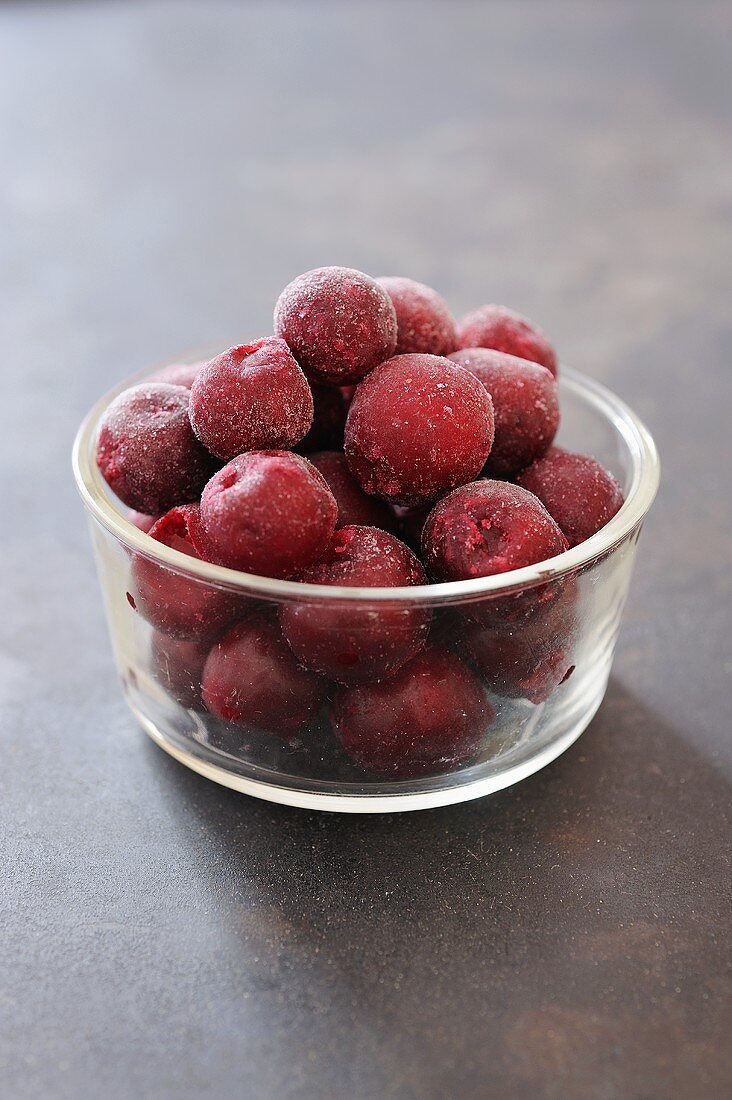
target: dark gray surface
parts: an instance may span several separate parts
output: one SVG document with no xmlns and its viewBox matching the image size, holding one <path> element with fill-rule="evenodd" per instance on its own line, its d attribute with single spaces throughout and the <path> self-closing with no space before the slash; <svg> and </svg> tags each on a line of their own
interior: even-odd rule
<svg viewBox="0 0 732 1100">
<path fill-rule="evenodd" d="M 3 879 L 0 1080 L 9 1099 L 91 1097 L 569 1098 L 607 1100 L 721 1097 L 731 1092 L 729 951 L 730 659 L 730 286 L 732 165 L 728 111 L 732 8 L 713 4 L 103 4 L 0 6 L 0 286 L 3 320 L 2 464 L 5 586 L 1 624 Z M 663 489 L 647 527 L 609 695 L 588 732 L 560 761 L 519 787 L 465 807 L 379 819 L 327 816 L 274 807 L 227 792 L 187 772 L 148 743 L 124 707 L 114 675 L 81 507 L 71 484 L 68 456 L 75 425 L 95 398 L 122 375 L 191 346 L 266 333 L 275 294 L 298 271 L 333 261 L 435 282 L 459 311 L 493 298 L 533 314 L 555 337 L 565 359 L 612 385 L 650 422 L 665 461 Z"/>
</svg>

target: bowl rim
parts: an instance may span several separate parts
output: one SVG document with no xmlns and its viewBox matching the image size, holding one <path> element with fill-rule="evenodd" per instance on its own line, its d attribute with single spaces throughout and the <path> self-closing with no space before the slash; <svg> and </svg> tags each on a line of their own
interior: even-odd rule
<svg viewBox="0 0 732 1100">
<path fill-rule="evenodd" d="M 109 403 L 128 387 L 150 379 L 164 364 L 135 373 L 107 392 L 97 401 L 80 425 L 73 444 L 72 467 L 78 491 L 91 516 L 127 548 L 175 571 L 227 589 L 243 590 L 259 598 L 415 603 L 430 605 L 469 601 L 488 595 L 512 594 L 573 572 L 604 556 L 622 542 L 644 519 L 655 498 L 660 479 L 660 460 L 654 440 L 644 423 L 623 400 L 598 381 L 562 365 L 558 379 L 559 389 L 573 392 L 608 420 L 625 442 L 631 461 L 631 482 L 623 505 L 607 524 L 583 543 L 540 563 L 504 573 L 470 579 L 399 588 L 372 588 L 317 585 L 305 582 L 262 577 L 195 559 L 150 538 L 114 507 L 94 457 L 99 422 Z M 178 364 L 198 360 L 200 355 L 185 355 L 169 362 Z"/>
</svg>

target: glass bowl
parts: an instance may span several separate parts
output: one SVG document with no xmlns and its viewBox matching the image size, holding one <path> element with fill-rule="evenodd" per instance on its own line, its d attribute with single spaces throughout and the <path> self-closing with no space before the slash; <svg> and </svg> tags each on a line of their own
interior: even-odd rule
<svg viewBox="0 0 732 1100">
<path fill-rule="evenodd" d="M 200 561 L 152 540 L 130 521 L 128 512 L 110 493 L 94 461 L 99 418 L 119 392 L 150 374 L 136 375 L 106 395 L 85 418 L 74 444 L 73 465 L 78 489 L 86 505 L 113 649 L 127 703 L 153 740 L 186 766 L 228 787 L 272 801 L 333 811 L 380 812 L 432 807 L 479 797 L 517 782 L 551 762 L 574 742 L 596 713 L 605 692 L 641 527 L 659 486 L 659 459 L 651 436 L 630 408 L 603 386 L 565 367 L 559 379 L 562 421 L 557 443 L 594 456 L 613 472 L 623 487 L 626 502 L 611 522 L 586 542 L 538 565 L 491 577 L 400 589 L 333 588 L 252 576 Z M 353 683 L 346 688 L 301 669 L 279 627 L 305 622 L 305 644 Z M 429 632 L 426 648 L 395 673 L 383 679 L 384 655 L 416 650 Z"/>
</svg>

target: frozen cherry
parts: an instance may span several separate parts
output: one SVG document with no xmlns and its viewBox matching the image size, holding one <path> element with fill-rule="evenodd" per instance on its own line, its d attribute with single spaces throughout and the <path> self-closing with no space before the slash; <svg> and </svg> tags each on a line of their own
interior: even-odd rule
<svg viewBox="0 0 732 1100">
<path fill-rule="evenodd" d="M 337 526 L 341 528 L 353 524 L 370 527 L 377 527 L 387 531 L 394 531 L 396 524 L 395 516 L 387 504 L 365 493 L 351 473 L 346 458 L 342 452 L 334 451 L 323 451 L 308 456 L 309 460 L 322 474 L 333 494 L 338 505 L 338 517 Z"/>
<path fill-rule="evenodd" d="M 492 398 L 495 418 L 495 437 L 490 455 L 486 464 L 485 473 L 490 476 L 511 477 L 540 457 L 547 451 L 557 432 L 560 418 L 557 386 L 550 372 L 540 365 L 499 352 L 481 348 L 473 348 L 459 351 L 450 356 L 451 360 L 468 370 L 481 381 Z"/>
<path fill-rule="evenodd" d="M 308 455 L 312 452 L 327 450 L 340 450 L 343 446 L 343 439 L 347 408 L 345 397 L 341 389 L 314 384 L 311 388 L 314 408 L 313 422 L 311 428 L 297 446 L 297 452 Z"/>
<path fill-rule="evenodd" d="M 300 732 L 312 723 L 326 698 L 327 681 L 300 666 L 282 637 L 275 621 L 266 612 L 259 612 L 233 626 L 215 643 L 206 660 L 202 680 L 203 701 L 209 712 L 228 721 L 257 728 L 284 737 L 289 737 Z"/>
<path fill-rule="evenodd" d="M 431 502 L 457 486 L 473 479 L 481 470 L 491 449 L 494 428 L 492 402 L 483 385 L 468 371 L 446 358 L 423 354 L 408 354 L 395 357 L 377 367 L 359 386 L 348 413 L 345 436 L 345 451 L 351 470 L 366 492 L 397 504 L 412 505 Z"/>
<path fill-rule="evenodd" d="M 280 615 L 283 632 L 297 658 L 307 667 L 341 683 L 352 683 L 381 678 L 392 674 L 424 646 L 429 628 L 429 612 L 421 608 L 380 602 L 330 602 L 314 601 L 283 604 Z M 422 565 L 409 548 L 387 532 L 364 526 L 347 526 L 335 532 L 322 559 L 300 578 L 307 583 L 351 587 L 403 587 L 426 584 L 427 578 Z"/>
<path fill-rule="evenodd" d="M 162 383 L 145 383 L 126 390 L 111 403 L 102 418 L 97 447 L 97 460 L 101 473 L 119 499 L 134 510 L 149 514 L 159 514 L 178 504 L 188 503 L 197 499 L 217 464 L 194 435 L 188 415 L 189 391 L 183 387 Z"/>
<path fill-rule="evenodd" d="M 397 779 L 415 777 L 449 771 L 469 763 L 479 751 L 485 732 L 495 719 L 495 714 L 478 679 L 460 659 L 448 651 L 432 647 L 424 650 L 389 679 L 371 684 L 339 689 L 334 699 L 331 719 L 335 735 L 352 758 L 370 772 Z"/>
<path fill-rule="evenodd" d="M 624 501 L 623 493 L 616 479 L 594 458 L 554 447 L 519 476 L 518 483 L 539 498 L 562 530 L 571 547 L 581 543 L 601 529 L 618 512 Z"/>
<path fill-rule="evenodd" d="M 301 274 L 285 288 L 277 301 L 274 314 L 275 333 L 284 339 L 307 374 L 315 380 L 336 386 L 360 380 L 378 364 L 393 355 L 397 336 L 396 314 L 389 295 L 376 281 L 360 271 L 342 267 L 324 267 Z"/>
<path fill-rule="evenodd" d="M 541 364 L 557 376 L 557 355 L 541 329 L 521 315 L 503 306 L 490 304 L 481 307 L 462 318 L 457 327 L 458 348 L 472 348 L 481 347 L 493 349 Z"/>
<path fill-rule="evenodd" d="M 396 354 L 421 352 L 445 356 L 458 348 L 455 322 L 444 299 L 431 287 L 408 278 L 398 277 L 382 277 L 377 280 L 390 296 L 395 309 L 397 320 L 397 335 Z"/>
<path fill-rule="evenodd" d="M 156 631 L 152 633 L 150 652 L 150 661 L 152 673 L 160 685 L 178 702 L 187 709 L 199 709 L 201 705 L 201 680 L 204 664 L 210 645 L 200 639 L 194 638 L 178 639 Z"/>
<path fill-rule="evenodd" d="M 323 553 L 336 526 L 338 505 L 323 476 L 307 459 L 294 453 L 280 450 L 250 451 L 233 459 L 215 475 L 205 487 L 201 501 L 201 518 L 207 549 L 211 557 L 220 564 L 263 576 L 283 578 L 292 577 L 308 567 Z"/>
<path fill-rule="evenodd" d="M 313 399 L 308 382 L 284 340 L 270 337 L 245 345 L 234 346 L 213 359 L 201 369 L 192 386 L 190 400 L 190 419 L 195 434 L 208 450 L 225 462 L 246 451 L 273 448 L 291 448 L 303 438 L 313 423 Z"/>
<path fill-rule="evenodd" d="M 559 598 L 546 607 L 538 607 L 534 613 L 515 623 L 497 622 L 491 625 L 468 623 L 461 636 L 466 655 L 491 689 L 500 695 L 512 698 L 523 697 L 534 703 L 541 703 L 566 679 L 573 666 L 572 651 L 577 631 L 576 588 L 570 581 L 564 588 Z"/>
<path fill-rule="evenodd" d="M 206 361 L 201 360 L 190 364 L 170 364 L 150 376 L 150 381 L 163 382 L 184 387 L 190 390 L 195 379 Z"/>
<path fill-rule="evenodd" d="M 544 561 L 566 550 L 568 544 L 559 527 L 536 497 L 526 490 L 506 482 L 485 479 L 460 487 L 441 500 L 428 516 L 422 535 L 423 558 L 428 570 L 436 581 L 452 581 L 498 574 Z"/>
<path fill-rule="evenodd" d="M 132 573 L 133 597 L 137 611 L 161 632 L 179 638 L 208 638 L 247 608 L 246 598 L 163 565 L 137 552 L 133 560 Z M 173 508 L 155 522 L 149 533 L 152 539 L 197 560 L 201 560 L 202 533 L 200 527 L 200 511 L 197 504 Z"/>
<path fill-rule="evenodd" d="M 572 659 L 569 651 L 561 647 L 553 648 L 532 649 L 527 644 L 520 627 L 515 627 L 511 632 L 490 631 L 474 624 L 467 632 L 466 648 L 476 667 L 482 674 L 489 687 L 498 694 L 510 698 L 525 698 L 535 704 L 543 703 L 555 689 L 568 678 L 568 673 L 573 667 Z"/>
</svg>

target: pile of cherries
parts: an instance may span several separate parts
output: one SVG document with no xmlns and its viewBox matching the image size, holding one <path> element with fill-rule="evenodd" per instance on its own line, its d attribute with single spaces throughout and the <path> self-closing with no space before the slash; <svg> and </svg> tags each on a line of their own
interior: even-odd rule
<svg viewBox="0 0 732 1100">
<path fill-rule="evenodd" d="M 110 487 L 152 539 L 190 556 L 252 574 L 329 586 L 392 588 L 483 577 L 540 563 L 587 539 L 611 519 L 623 502 L 620 486 L 596 460 L 552 446 L 560 417 L 554 350 L 537 326 L 505 307 L 488 304 L 455 323 L 444 300 L 431 288 L 406 278 L 373 279 L 351 268 L 327 267 L 304 273 L 285 287 L 274 309 L 274 335 L 230 348 L 207 363 L 171 367 L 122 393 L 107 409 L 98 435 L 98 465 Z M 439 627 L 427 608 L 414 603 L 284 600 L 277 609 L 164 567 L 137 553 L 128 602 L 153 625 L 152 664 L 161 683 L 185 706 L 204 708 L 222 719 L 290 739 L 304 736 L 327 703 L 333 733 L 352 759 L 375 774 L 398 777 L 429 774 L 464 764 L 476 754 L 495 714 L 486 691 L 541 702 L 569 675 L 576 585 L 554 581 L 514 595 L 462 605 L 460 623 Z"/>
</svg>

